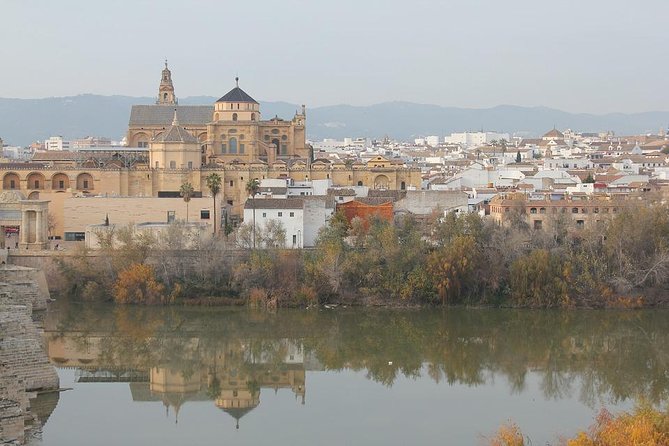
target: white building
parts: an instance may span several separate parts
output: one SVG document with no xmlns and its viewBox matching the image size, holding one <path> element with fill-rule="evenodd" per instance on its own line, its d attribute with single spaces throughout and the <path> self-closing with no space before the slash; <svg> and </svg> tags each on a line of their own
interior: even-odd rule
<svg viewBox="0 0 669 446">
<path fill-rule="evenodd" d="M 449 136 L 444 137 L 444 141 L 447 143 L 458 144 L 469 147 L 470 146 L 477 146 L 489 144 L 493 141 L 499 141 L 503 139 L 510 142 L 510 136 L 508 133 L 488 132 L 463 132 L 461 133 L 453 133 Z"/>
<path fill-rule="evenodd" d="M 332 206 L 328 206 L 324 197 L 294 198 L 255 198 L 255 214 L 257 227 L 261 230 L 266 227 L 268 221 L 273 220 L 280 222 L 285 230 L 285 248 L 301 248 L 314 246 L 320 228 L 326 225 L 334 210 Z M 253 225 L 254 219 L 253 200 L 248 199 L 245 204 L 244 215 L 244 222 Z"/>
<path fill-rule="evenodd" d="M 64 140 L 62 136 L 53 136 L 48 139 L 44 141 L 45 150 L 70 150 L 70 142 Z"/>
</svg>

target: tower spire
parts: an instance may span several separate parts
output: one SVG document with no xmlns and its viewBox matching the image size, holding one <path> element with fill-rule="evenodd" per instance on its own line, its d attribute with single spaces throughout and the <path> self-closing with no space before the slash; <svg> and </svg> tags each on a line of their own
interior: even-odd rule
<svg viewBox="0 0 669 446">
<path fill-rule="evenodd" d="M 172 124 L 172 126 L 178 126 L 179 124 L 179 122 L 177 116 L 177 110 L 175 107 L 174 112 L 174 114 Z"/>
<path fill-rule="evenodd" d="M 160 84 L 159 87 L 158 100 L 157 98 L 156 104 L 163 105 L 176 105 L 178 102 L 174 93 L 174 87 L 172 82 L 171 73 L 168 67 L 168 62 L 165 58 L 165 67 L 162 71 Z"/>
<path fill-rule="evenodd" d="M 236 87 L 239 87 L 239 78 L 238 74 L 235 78 L 236 83 Z"/>
</svg>

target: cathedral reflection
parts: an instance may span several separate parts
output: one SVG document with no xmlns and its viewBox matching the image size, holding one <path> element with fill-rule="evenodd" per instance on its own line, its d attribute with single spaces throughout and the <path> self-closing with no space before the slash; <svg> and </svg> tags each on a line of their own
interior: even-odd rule
<svg viewBox="0 0 669 446">
<path fill-rule="evenodd" d="M 76 381 L 80 383 L 123 382 L 129 383 L 133 401 L 140 402 L 154 401 L 163 403 L 167 416 L 173 416 L 177 423 L 179 412 L 184 403 L 198 401 L 210 401 L 235 419 L 237 428 L 242 417 L 260 405 L 262 390 L 290 390 L 300 404 L 305 404 L 306 391 L 305 380 L 305 357 L 302 345 L 298 342 L 286 339 L 267 341 L 221 340 L 217 342 L 203 342 L 199 338 L 178 339 L 180 353 L 188 353 L 176 362 L 154 350 L 150 355 L 127 362 L 120 360 L 127 355 L 124 348 L 134 351 L 139 347 L 126 339 L 95 334 L 69 333 L 46 333 L 49 358 L 57 366 L 63 368 L 75 368 Z M 137 341 L 148 346 L 166 345 L 153 338 L 147 338 Z M 174 349 L 174 341 L 168 344 Z"/>
</svg>

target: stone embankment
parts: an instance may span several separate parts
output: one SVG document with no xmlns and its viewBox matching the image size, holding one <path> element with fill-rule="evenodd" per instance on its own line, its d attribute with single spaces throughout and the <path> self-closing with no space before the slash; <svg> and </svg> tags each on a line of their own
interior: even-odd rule
<svg viewBox="0 0 669 446">
<path fill-rule="evenodd" d="M 33 269 L 14 266 L 2 265 L 0 269 L 0 444 L 25 444 L 37 437 L 44 422 L 35 411 L 31 411 L 31 406 L 37 403 L 36 393 L 59 389 L 59 380 L 55 368 L 50 364 L 44 348 L 41 331 L 33 320 L 33 309 L 45 309 L 49 296 L 43 274 Z"/>
</svg>

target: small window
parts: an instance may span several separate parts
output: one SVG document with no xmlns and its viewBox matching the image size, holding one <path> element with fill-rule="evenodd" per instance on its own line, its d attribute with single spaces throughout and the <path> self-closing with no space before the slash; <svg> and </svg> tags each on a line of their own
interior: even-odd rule
<svg viewBox="0 0 669 446">
<path fill-rule="evenodd" d="M 155 163 L 155 167 L 156 169 L 159 168 L 159 163 L 157 160 Z"/>
<path fill-rule="evenodd" d="M 200 219 L 205 220 L 211 219 L 210 218 L 210 211 L 207 209 L 205 209 L 200 211 Z"/>
<path fill-rule="evenodd" d="M 234 181 L 232 180 L 229 181 L 229 186 L 232 187 L 234 186 Z"/>
<path fill-rule="evenodd" d="M 245 145 L 242 143 L 240 143 L 239 146 L 239 152 L 240 154 L 244 154 L 245 150 Z"/>
<path fill-rule="evenodd" d="M 273 134 L 278 134 L 279 132 L 279 130 L 277 129 L 272 129 L 271 132 Z"/>
<path fill-rule="evenodd" d="M 64 180 L 59 180 L 59 189 L 64 189 L 65 185 L 64 187 Z"/>
<path fill-rule="evenodd" d="M 362 181 L 358 181 L 357 184 L 357 186 L 363 186 L 363 182 Z"/>
<path fill-rule="evenodd" d="M 67 241 L 84 241 L 85 239 L 85 233 L 83 232 L 65 232 L 64 235 L 64 240 Z"/>
<path fill-rule="evenodd" d="M 238 117 L 237 113 L 233 113 L 232 118 L 233 121 L 237 121 Z"/>
<path fill-rule="evenodd" d="M 169 223 L 173 223 L 176 219 L 176 215 L 175 211 L 167 211 L 167 222 Z"/>
<path fill-rule="evenodd" d="M 287 136 L 286 135 L 282 135 L 281 139 L 284 141 L 288 140 L 287 139 Z"/>
<path fill-rule="evenodd" d="M 289 215 L 290 217 L 294 217 L 294 212 L 290 212 Z"/>
<path fill-rule="evenodd" d="M 530 214 L 536 214 L 537 212 L 537 208 L 534 208 L 534 207 L 530 209 Z"/>
<path fill-rule="evenodd" d="M 585 224 L 584 220 L 577 220 L 576 223 L 577 228 L 583 228 L 584 226 L 584 222 Z"/>
<path fill-rule="evenodd" d="M 282 211 L 278 212 L 278 217 L 282 217 L 282 212 L 280 212 Z"/>
<path fill-rule="evenodd" d="M 266 212 L 263 212 L 262 215 L 263 218 L 266 218 L 267 214 L 266 216 Z"/>
<path fill-rule="evenodd" d="M 297 243 L 297 237 L 296 235 L 292 235 L 292 241 L 293 245 L 296 245 Z"/>
<path fill-rule="evenodd" d="M 541 230 L 542 228 L 542 220 L 535 220 L 533 224 L 534 229 L 537 230 Z"/>
<path fill-rule="evenodd" d="M 84 189 L 88 189 L 89 187 L 89 181 L 87 180 L 83 180 L 83 187 Z"/>
<path fill-rule="evenodd" d="M 193 167 L 193 163 L 194 162 L 190 161 L 188 163 L 188 169 L 192 169 Z"/>
<path fill-rule="evenodd" d="M 573 209 L 572 207 L 572 212 L 573 214 L 577 214 L 578 212 L 578 208 L 574 207 Z"/>
<path fill-rule="evenodd" d="M 227 150 L 227 146 L 225 142 L 221 143 L 221 151 L 224 155 L 225 154 Z"/>
<path fill-rule="evenodd" d="M 176 161 L 170 161 L 170 169 L 175 169 L 176 167 Z"/>
<path fill-rule="evenodd" d="M 16 188 L 16 184 L 14 179 L 11 179 L 10 182 L 10 189 L 14 189 Z"/>
</svg>

